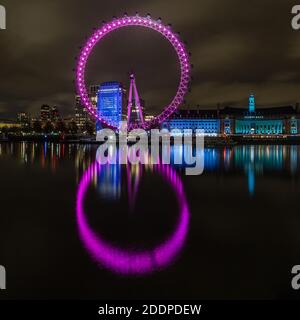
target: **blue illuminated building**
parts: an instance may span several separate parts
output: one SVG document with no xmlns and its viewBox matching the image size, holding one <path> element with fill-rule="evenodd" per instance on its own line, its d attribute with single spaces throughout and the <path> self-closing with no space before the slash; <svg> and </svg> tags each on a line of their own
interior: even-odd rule
<svg viewBox="0 0 300 320">
<path fill-rule="evenodd" d="M 255 98 L 252 93 L 249 98 L 248 110 L 249 114 L 246 114 L 243 118 L 235 119 L 235 134 L 252 135 L 274 135 L 283 134 L 284 130 L 284 123 L 283 119 L 279 118 L 274 119 L 270 117 L 274 116 L 271 114 L 267 115 L 260 112 L 256 113 L 255 106 Z"/>
<path fill-rule="evenodd" d="M 194 133 L 197 129 L 199 130 L 203 130 L 205 135 L 216 135 L 219 133 L 220 129 L 220 120 L 218 119 L 185 119 L 187 120 L 181 119 L 175 119 L 169 121 L 168 127 L 170 130 L 177 129 L 183 130 L 184 129 L 188 129 L 193 130 Z"/>
<path fill-rule="evenodd" d="M 271 136 L 272 135 L 296 135 L 300 132 L 298 131 L 299 117 L 299 106 L 294 107 L 292 106 L 277 107 L 261 108 L 257 109 L 256 106 L 255 96 L 251 94 L 248 100 L 248 110 L 245 108 L 233 108 L 227 107 L 220 111 L 221 118 L 224 118 L 223 123 L 224 134 L 249 135 Z M 228 122 L 230 118 L 232 124 L 229 128 Z"/>
<path fill-rule="evenodd" d="M 228 117 L 227 117 L 222 120 L 223 127 L 221 131 L 222 134 L 222 131 L 224 135 L 231 135 L 233 131 L 233 120 Z"/>
<path fill-rule="evenodd" d="M 119 125 L 122 120 L 122 113 L 124 97 L 124 90 L 119 82 L 106 82 L 102 83 L 97 94 L 97 110 L 100 117 L 101 117 L 109 123 L 116 127 L 119 127 Z M 97 131 L 101 129 L 101 124 L 97 123 Z"/>
<path fill-rule="evenodd" d="M 163 123 L 162 127 L 171 130 L 192 130 L 195 135 L 196 130 L 203 130 L 205 136 L 228 136 L 241 135 L 258 136 L 262 137 L 276 135 L 296 135 L 300 134 L 300 108 L 298 103 L 296 106 L 270 107 L 265 108 L 259 107 L 257 109 L 255 95 L 251 94 L 248 99 L 248 105 L 242 108 L 232 107 L 228 107 L 213 109 L 208 109 L 204 110 L 198 109 L 180 110 L 174 113 L 172 117 Z"/>
<path fill-rule="evenodd" d="M 119 200 L 121 196 L 121 165 L 117 164 L 114 165 L 110 164 L 105 164 L 107 165 L 102 165 L 101 168 L 98 173 L 97 180 L 97 184 L 98 190 L 101 195 L 105 200 L 110 201 L 115 200 Z"/>
<path fill-rule="evenodd" d="M 198 130 L 202 130 L 206 136 L 214 136 L 218 135 L 221 129 L 221 121 L 218 116 L 218 112 L 211 110 L 181 110 L 177 111 L 171 119 L 166 121 L 163 125 L 163 127 L 169 130 L 173 130 L 177 129 L 182 130 L 186 129 L 187 130 L 192 130 L 194 134 Z"/>
</svg>

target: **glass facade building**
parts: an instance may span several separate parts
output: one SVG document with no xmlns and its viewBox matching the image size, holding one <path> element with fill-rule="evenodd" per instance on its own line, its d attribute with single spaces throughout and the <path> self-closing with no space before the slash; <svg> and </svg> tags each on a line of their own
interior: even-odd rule
<svg viewBox="0 0 300 320">
<path fill-rule="evenodd" d="M 119 125 L 122 120 L 122 112 L 124 97 L 124 91 L 121 84 L 118 82 L 106 82 L 101 84 L 97 94 L 97 111 L 100 117 L 101 117 L 109 123 L 115 127 L 119 127 Z M 97 123 L 97 130 L 101 130 L 101 124 Z"/>
</svg>

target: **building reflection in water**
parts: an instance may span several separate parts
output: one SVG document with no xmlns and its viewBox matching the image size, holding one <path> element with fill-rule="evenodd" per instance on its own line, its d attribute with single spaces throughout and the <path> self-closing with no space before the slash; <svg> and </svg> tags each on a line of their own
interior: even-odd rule
<svg viewBox="0 0 300 320">
<path fill-rule="evenodd" d="M 298 146 L 295 153 L 295 146 L 285 146 L 279 145 L 263 146 L 257 145 L 259 146 L 238 146 L 234 148 L 234 160 L 235 170 L 243 169 L 248 179 L 248 189 L 249 195 L 253 196 L 255 194 L 256 176 L 262 175 L 266 175 L 269 173 L 273 173 L 285 171 L 292 175 L 296 174 L 298 167 L 298 156 L 299 150 Z"/>
<path fill-rule="evenodd" d="M 284 173 L 296 177 L 299 173 L 299 164 L 300 146 L 274 145 L 244 145 L 231 147 L 205 148 L 204 153 L 204 174 L 217 174 L 221 172 L 223 174 L 243 174 L 248 181 L 248 188 L 250 196 L 255 194 L 255 181 L 257 176 L 279 173 Z M 31 143 L 27 142 L 13 143 L 0 143 L 0 156 L 12 156 L 27 165 L 38 165 L 45 169 L 49 169 L 55 174 L 61 163 L 69 160 L 71 163 L 75 163 L 77 183 L 85 170 L 94 162 L 97 145 L 91 145 L 42 143 Z M 118 165 L 114 166 L 108 166 L 94 182 L 98 187 L 99 193 L 108 200 L 115 200 L 119 199 L 121 191 L 121 168 Z M 175 147 L 172 146 L 166 153 L 170 152 L 171 156 L 171 164 L 179 170 L 187 165 L 178 165 L 174 163 L 174 159 L 183 159 L 184 151 L 183 146 Z M 134 195 L 136 187 L 139 178 L 135 171 L 131 171 L 130 175 L 132 179 L 132 194 Z"/>
<path fill-rule="evenodd" d="M 107 164 L 102 166 L 102 169 L 96 177 L 95 176 L 98 191 L 102 196 L 104 199 L 112 201 L 119 200 L 121 196 L 121 165 L 118 164 L 112 165 Z"/>
</svg>

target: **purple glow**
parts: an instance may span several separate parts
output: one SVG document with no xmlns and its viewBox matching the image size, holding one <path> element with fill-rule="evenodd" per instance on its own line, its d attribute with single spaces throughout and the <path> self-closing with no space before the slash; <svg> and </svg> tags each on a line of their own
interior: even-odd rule
<svg viewBox="0 0 300 320">
<path fill-rule="evenodd" d="M 153 170 L 161 174 L 174 190 L 176 194 L 179 203 L 180 211 L 176 228 L 171 236 L 162 244 L 150 250 L 141 252 L 136 252 L 128 250 L 124 250 L 113 246 L 92 231 L 85 217 L 83 205 L 86 191 L 95 174 L 102 168 L 99 164 L 92 164 L 85 172 L 79 184 L 77 192 L 77 221 L 80 237 L 85 246 L 93 258 L 108 269 L 118 274 L 131 275 L 141 275 L 150 273 L 167 266 L 174 260 L 180 251 L 185 241 L 188 230 L 189 220 L 189 211 L 187 201 L 184 192 L 182 182 L 176 171 L 169 166 L 165 165 L 157 165 L 153 166 Z"/>
<path fill-rule="evenodd" d="M 157 116 L 153 121 L 146 122 L 140 126 L 145 129 L 149 129 L 154 126 L 161 123 L 173 114 L 182 103 L 185 95 L 187 91 L 190 78 L 190 68 L 186 67 L 189 63 L 189 57 L 184 43 L 180 40 L 178 36 L 171 31 L 169 27 L 155 21 L 150 18 L 144 19 L 140 17 L 122 17 L 124 18 L 115 19 L 98 29 L 89 39 L 81 52 L 77 69 L 77 75 L 76 80 L 78 93 L 81 98 L 81 101 L 90 114 L 107 126 L 113 129 L 118 129 L 103 119 L 97 114 L 90 112 L 93 110 L 93 106 L 90 100 L 85 98 L 87 95 L 87 91 L 85 81 L 85 70 L 87 61 L 95 45 L 102 40 L 104 36 L 115 30 L 128 26 L 140 26 L 151 29 L 160 33 L 171 43 L 177 54 L 181 68 L 180 83 L 175 96 L 169 105 L 166 106 L 161 114 Z M 140 124 L 135 123 L 128 128 L 129 130 L 139 128 Z"/>
</svg>

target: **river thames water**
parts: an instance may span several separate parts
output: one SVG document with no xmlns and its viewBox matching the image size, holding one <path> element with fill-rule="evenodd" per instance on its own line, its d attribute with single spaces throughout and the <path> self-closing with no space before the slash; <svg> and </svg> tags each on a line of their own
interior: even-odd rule
<svg viewBox="0 0 300 320">
<path fill-rule="evenodd" d="M 189 299 L 229 299 L 297 298 L 291 287 L 291 268 L 300 262 L 300 146 L 243 146 L 206 148 L 204 152 L 204 173 L 198 176 L 186 176 L 183 167 L 170 165 L 143 166 L 123 165 L 100 165 L 95 161 L 97 145 L 89 145 L 41 143 L 23 143 L 0 143 L 0 264 L 7 268 L 7 289 L 1 298 L 29 298 L 132 299 L 160 298 Z"/>
</svg>

